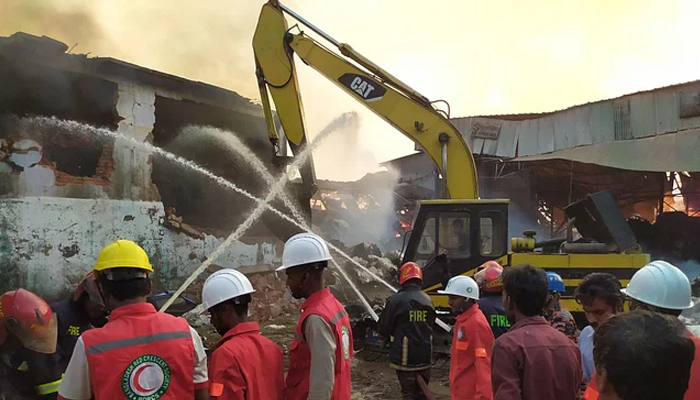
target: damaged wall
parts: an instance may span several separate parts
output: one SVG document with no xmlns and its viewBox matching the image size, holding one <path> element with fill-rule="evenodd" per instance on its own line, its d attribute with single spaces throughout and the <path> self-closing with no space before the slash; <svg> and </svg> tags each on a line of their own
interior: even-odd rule
<svg viewBox="0 0 700 400">
<path fill-rule="evenodd" d="M 154 275 L 155 290 L 175 289 L 224 239 L 206 235 L 204 240 L 193 239 L 181 233 L 176 233 L 161 226 L 165 213 L 162 203 L 108 200 L 43 198 L 0 199 L 0 266 L 0 292 L 19 287 L 30 287 L 49 299 L 69 292 L 94 265 L 97 256 L 103 246 L 119 238 L 130 238 L 142 245 L 149 255 L 156 271 Z M 245 238 L 250 244 L 235 242 L 214 263 L 219 266 L 235 268 L 240 266 L 271 265 L 279 262 L 282 243 L 275 238 Z"/>
<path fill-rule="evenodd" d="M 159 174 L 153 164 L 168 165 L 137 144 L 143 142 L 164 146 L 157 137 L 175 139 L 181 128 L 190 124 L 210 124 L 242 134 L 264 144 L 258 151 L 264 164 L 272 169 L 262 107 L 231 91 L 169 75 L 113 59 L 66 53 L 68 46 L 48 38 L 18 33 L 7 38 L 0 37 L 0 145 L 0 292 L 22 286 L 49 298 L 65 293 L 90 270 L 100 249 L 117 238 L 134 239 L 145 247 L 157 269 L 154 279 L 156 290 L 176 288 L 235 227 L 230 224 L 207 226 L 206 219 L 194 219 L 194 212 L 213 214 L 210 220 L 225 221 L 248 216 L 239 196 L 197 196 L 199 187 L 206 178 L 192 175 L 190 181 L 181 179 L 185 175 L 177 168 L 162 168 Z M 278 222 L 265 214 L 246 235 L 215 262 L 222 267 L 255 266 L 265 269 L 277 263 L 279 237 L 291 233 L 275 226 Z M 244 180 L 238 169 L 227 169 L 231 163 L 221 163 L 222 169 L 213 171 L 251 191 L 244 183 L 257 175 L 248 173 Z M 189 225 L 189 236 L 163 227 L 166 211 L 172 219 Z M 126 136 L 116 139 L 95 134 L 99 127 Z M 162 193 L 182 193 L 177 203 Z M 156 110 L 160 104 L 177 104 L 179 108 Z M 254 193 L 262 194 L 267 188 L 260 186 Z M 200 166 L 203 159 L 190 158 Z M 224 158 L 220 152 L 208 157 Z"/>
</svg>

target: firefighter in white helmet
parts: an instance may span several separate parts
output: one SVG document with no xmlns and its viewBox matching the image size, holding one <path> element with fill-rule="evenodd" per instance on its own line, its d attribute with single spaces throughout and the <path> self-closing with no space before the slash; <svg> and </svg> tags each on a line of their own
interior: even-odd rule
<svg viewBox="0 0 700 400">
<path fill-rule="evenodd" d="M 210 312 L 211 323 L 222 337 L 215 346 L 209 362 L 210 397 L 216 399 L 284 400 L 284 378 L 283 353 L 275 343 L 260 334 L 258 323 L 248 321 L 248 306 L 252 299 L 251 294 L 255 291 L 247 277 L 237 270 L 231 269 L 223 269 L 213 274 L 205 281 L 202 292 L 203 313 Z"/>
<path fill-rule="evenodd" d="M 344 306 L 333 296 L 324 284 L 323 275 L 331 256 L 325 241 L 314 233 L 300 233 L 292 237 L 286 242 L 283 253 L 283 265 L 276 271 L 284 271 L 287 276 L 286 283 L 293 296 L 298 299 L 306 299 L 301 308 L 301 313 L 289 354 L 289 368 L 286 380 L 286 395 L 288 400 L 349 400 L 351 396 L 350 364 L 353 353 L 352 345 L 353 341 L 349 318 Z"/>
<path fill-rule="evenodd" d="M 630 310 L 646 310 L 672 316 L 677 317 L 686 309 L 692 308 L 694 304 L 691 295 L 691 285 L 689 279 L 680 269 L 665 261 L 658 260 L 650 263 L 635 273 L 626 288 L 621 290 L 628 298 Z M 686 335 L 694 340 L 695 348 L 695 356 L 692 366 L 689 384 L 684 399 L 700 399 L 700 338 L 694 336 L 687 330 Z"/>
<path fill-rule="evenodd" d="M 451 278 L 444 290 L 438 290 L 439 294 L 448 295 L 448 301 L 451 308 L 456 317 L 456 321 L 453 330 L 450 364 L 450 386 L 451 400 L 493 400 L 491 373 L 491 352 L 494 341 L 494 336 L 490 326 L 477 303 L 480 297 L 478 284 L 470 277 L 461 275 Z"/>
</svg>

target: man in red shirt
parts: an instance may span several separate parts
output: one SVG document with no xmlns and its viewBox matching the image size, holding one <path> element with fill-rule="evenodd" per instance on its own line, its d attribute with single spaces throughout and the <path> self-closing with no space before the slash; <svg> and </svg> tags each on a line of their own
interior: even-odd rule
<svg viewBox="0 0 700 400">
<path fill-rule="evenodd" d="M 635 311 L 614 316 L 601 325 L 595 332 L 594 339 L 595 380 L 598 386 L 600 400 L 682 400 L 691 379 L 690 372 L 694 348 L 693 342 L 686 336 L 683 324 L 676 318 L 658 313 L 643 311 Z"/>
<path fill-rule="evenodd" d="M 578 400 L 582 374 L 580 351 L 574 343 L 555 329 L 540 315 L 548 298 L 548 282 L 544 270 L 528 265 L 521 265 L 505 270 L 503 300 L 507 316 L 515 322 L 509 331 L 498 338 L 494 344 L 492 356 L 492 377 L 494 400 Z"/>
<path fill-rule="evenodd" d="M 493 400 L 491 377 L 491 351 L 494 340 L 493 332 L 477 303 L 479 299 L 479 289 L 477 284 L 471 277 L 463 276 L 457 276 L 450 279 L 445 289 L 437 292 L 448 295 L 450 307 L 457 316 L 456 322 L 453 328 L 453 335 L 450 364 L 450 392 L 452 400 Z"/>
<path fill-rule="evenodd" d="M 246 276 L 234 269 L 223 269 L 213 274 L 205 281 L 202 292 L 204 311 L 210 313 L 212 324 L 223 337 L 215 346 L 209 362 L 209 392 L 210 398 L 222 400 L 285 400 L 283 355 L 281 349 L 273 342 L 259 333 L 259 325 L 255 322 L 248 322 L 248 305 L 251 301 L 251 294 L 255 291 Z"/>
</svg>

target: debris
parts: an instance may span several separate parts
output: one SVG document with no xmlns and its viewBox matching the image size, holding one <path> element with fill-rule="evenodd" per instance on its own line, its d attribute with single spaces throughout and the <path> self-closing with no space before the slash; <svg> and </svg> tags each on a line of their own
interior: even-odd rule
<svg viewBox="0 0 700 400">
<path fill-rule="evenodd" d="M 166 215 L 163 224 L 166 228 L 174 230 L 183 233 L 188 236 L 196 239 L 203 240 L 206 236 L 191 226 L 183 222 L 183 217 L 175 215 L 176 211 L 174 207 L 169 207 L 165 209 Z"/>
</svg>

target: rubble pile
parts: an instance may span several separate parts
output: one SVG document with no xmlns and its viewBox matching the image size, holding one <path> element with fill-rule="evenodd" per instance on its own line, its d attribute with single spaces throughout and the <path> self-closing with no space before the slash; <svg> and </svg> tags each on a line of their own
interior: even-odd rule
<svg viewBox="0 0 700 400">
<path fill-rule="evenodd" d="M 252 295 L 253 299 L 250 310 L 255 320 L 263 322 L 274 321 L 281 316 L 286 316 L 298 314 L 298 308 L 301 303 L 297 300 L 293 299 L 286 288 L 284 280 L 273 273 L 263 274 L 250 275 L 249 277 L 256 292 Z"/>
<path fill-rule="evenodd" d="M 361 243 L 349 249 L 345 248 L 341 244 L 333 243 L 352 257 L 354 261 L 364 266 L 390 284 L 396 287 L 399 258 L 398 252 L 390 252 L 386 254 L 382 254 L 378 247 L 372 244 Z M 362 293 L 371 306 L 383 307 L 386 298 L 392 293 L 387 287 L 375 279 L 368 273 L 360 269 L 350 261 L 337 259 L 340 265 Z M 329 282 L 334 293 L 342 303 L 348 306 L 348 310 L 356 310 L 358 315 L 351 315 L 351 319 L 358 318 L 363 319 L 367 317 L 366 312 L 358 300 L 356 293 L 339 273 L 331 270 L 335 276 L 334 282 Z"/>
</svg>

